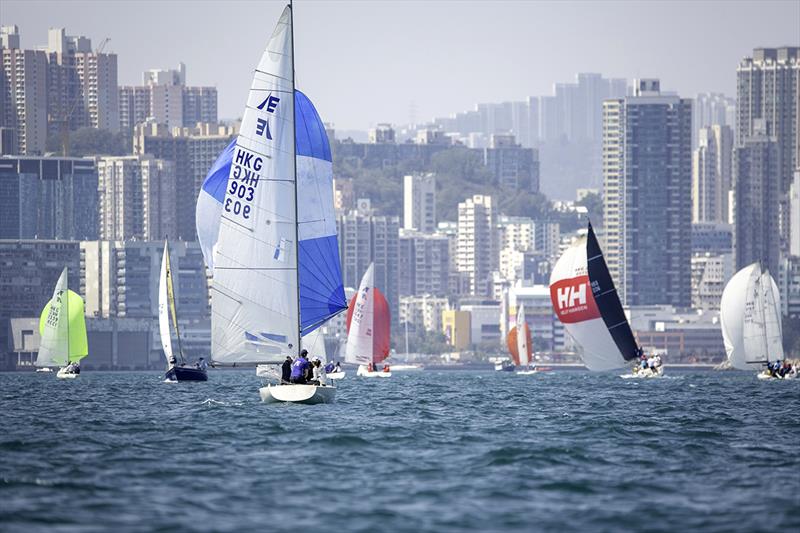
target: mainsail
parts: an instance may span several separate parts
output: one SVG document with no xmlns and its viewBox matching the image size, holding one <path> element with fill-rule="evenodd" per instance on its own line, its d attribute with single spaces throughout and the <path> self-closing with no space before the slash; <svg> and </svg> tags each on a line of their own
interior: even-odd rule
<svg viewBox="0 0 800 533">
<path fill-rule="evenodd" d="M 524 367 L 532 364 L 532 355 L 531 332 L 526 320 L 524 305 L 520 304 L 518 308 L 515 326 L 509 331 L 507 341 L 509 350 L 512 355 L 515 365 Z"/>
<path fill-rule="evenodd" d="M 300 346 L 300 338 L 346 308 L 339 258 L 333 202 L 331 152 L 323 123 L 309 99 L 294 88 L 291 7 L 286 7 L 256 70 L 238 138 L 226 149 L 212 168 L 201 189 L 197 207 L 198 234 L 207 264 L 213 273 L 212 314 L 212 360 L 219 364 L 281 363 L 286 355 L 296 355 Z"/>
<path fill-rule="evenodd" d="M 169 255 L 168 243 L 165 240 L 164 250 L 159 281 L 159 330 L 163 351 L 168 362 L 173 361 L 173 349 L 171 339 L 171 334 L 170 317 L 172 320 L 178 340 L 179 353 L 181 365 L 185 363 L 185 359 L 182 352 L 175 300 L 173 279 Z"/>
<path fill-rule="evenodd" d="M 733 367 L 742 370 L 757 370 L 767 361 L 781 360 L 784 356 L 779 306 L 779 288 L 767 270 L 762 272 L 760 263 L 754 263 L 742 269 L 731 278 L 724 289 L 721 301 L 720 323 L 724 342 L 728 358 Z"/>
<path fill-rule="evenodd" d="M 556 314 L 572 337 L 581 345 L 583 362 L 590 370 L 600 371 L 618 368 L 638 357 L 639 348 L 623 309 L 591 224 L 588 224 L 588 236 L 579 238 L 559 259 L 552 272 L 550 281 L 551 299 Z"/>
<path fill-rule="evenodd" d="M 36 366 L 44 367 L 57 366 L 64 366 L 72 362 L 78 361 L 88 355 L 88 346 L 84 312 L 84 303 L 82 298 L 73 291 L 68 290 L 68 269 L 64 268 L 55 286 L 53 297 L 45 306 L 40 316 L 39 330 L 41 337 L 40 346 L 36 361 Z"/>
<path fill-rule="evenodd" d="M 387 301 L 379 289 L 374 286 L 374 265 L 370 264 L 362 279 L 358 292 L 354 295 L 348 310 L 347 320 L 348 332 L 345 356 L 345 362 L 362 365 L 381 362 L 388 357 L 390 349 L 390 314 Z"/>
</svg>

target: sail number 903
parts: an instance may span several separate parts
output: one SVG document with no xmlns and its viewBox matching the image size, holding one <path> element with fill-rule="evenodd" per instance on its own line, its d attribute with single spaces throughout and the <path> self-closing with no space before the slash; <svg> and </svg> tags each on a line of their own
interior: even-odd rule
<svg viewBox="0 0 800 533">
<path fill-rule="evenodd" d="M 254 187 L 241 184 L 235 181 L 230 181 L 229 195 L 226 199 L 224 208 L 226 212 L 232 213 L 236 215 L 242 215 L 245 220 L 249 218 L 251 211 L 251 206 L 244 203 L 254 200 Z"/>
</svg>

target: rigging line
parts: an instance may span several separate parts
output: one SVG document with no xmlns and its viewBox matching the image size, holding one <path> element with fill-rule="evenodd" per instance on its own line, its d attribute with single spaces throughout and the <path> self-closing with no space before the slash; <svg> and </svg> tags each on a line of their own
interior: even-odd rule
<svg viewBox="0 0 800 533">
<path fill-rule="evenodd" d="M 627 320 L 620 322 L 612 326 L 608 326 L 608 328 L 609 330 L 614 329 L 620 326 L 627 324 Z"/>
</svg>

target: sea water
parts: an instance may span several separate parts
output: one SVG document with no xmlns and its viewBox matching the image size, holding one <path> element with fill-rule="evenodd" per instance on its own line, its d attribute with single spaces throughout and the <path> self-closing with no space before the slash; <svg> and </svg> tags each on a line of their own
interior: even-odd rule
<svg viewBox="0 0 800 533">
<path fill-rule="evenodd" d="M 388 379 L 362 379 L 351 374 L 339 384 L 335 405 L 264 405 L 256 392 L 262 381 L 251 371 L 210 371 L 207 383 L 165 384 L 160 373 L 84 373 L 75 381 L 57 380 L 54 374 L 0 374 L 0 531 L 365 531 L 706 531 L 799 531 L 800 523 L 800 381 L 760 382 L 751 372 L 668 372 L 664 379 L 624 380 L 615 374 L 552 372 L 528 376 L 490 372 L 400 372 Z"/>
</svg>

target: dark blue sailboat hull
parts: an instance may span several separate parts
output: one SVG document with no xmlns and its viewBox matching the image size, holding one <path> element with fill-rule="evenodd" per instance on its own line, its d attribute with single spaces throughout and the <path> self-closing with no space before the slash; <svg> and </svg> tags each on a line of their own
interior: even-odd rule
<svg viewBox="0 0 800 533">
<path fill-rule="evenodd" d="M 165 379 L 172 381 L 208 381 L 207 371 L 200 368 L 175 366 L 168 370 L 165 375 Z"/>
</svg>

